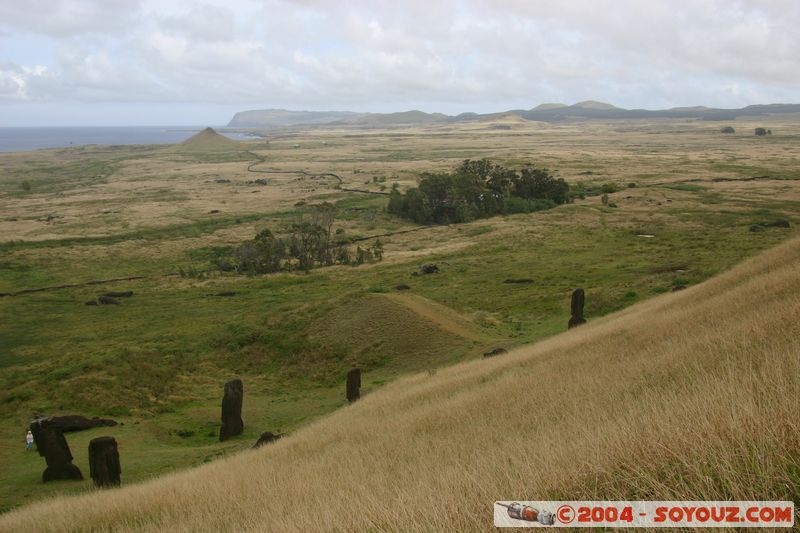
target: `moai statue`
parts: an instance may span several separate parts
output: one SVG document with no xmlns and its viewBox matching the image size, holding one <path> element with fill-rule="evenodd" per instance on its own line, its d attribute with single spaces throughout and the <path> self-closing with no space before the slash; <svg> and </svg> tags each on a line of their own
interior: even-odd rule
<svg viewBox="0 0 800 533">
<path fill-rule="evenodd" d="M 349 402 L 354 402 L 360 398 L 361 372 L 359 368 L 352 368 L 347 372 L 346 393 L 346 397 Z"/>
<path fill-rule="evenodd" d="M 243 401 L 243 383 L 239 378 L 226 383 L 224 387 L 224 394 L 222 402 L 221 415 L 221 423 L 219 439 L 223 441 L 231 437 L 242 434 L 244 425 L 241 414 Z"/>
<path fill-rule="evenodd" d="M 580 288 L 573 291 L 571 301 L 571 317 L 568 323 L 568 329 L 572 328 L 585 323 L 586 321 L 583 316 L 584 300 L 584 290 Z"/>
<path fill-rule="evenodd" d="M 43 483 L 55 480 L 82 480 L 83 476 L 79 468 L 72 463 L 73 457 L 63 433 L 51 417 L 35 419 L 30 426 L 39 455 L 45 458 L 47 466 L 42 475 Z"/>
<path fill-rule="evenodd" d="M 121 470 L 117 443 L 114 437 L 106 436 L 92 439 L 88 445 L 89 457 L 90 475 L 97 487 L 104 487 L 119 486 Z"/>
</svg>

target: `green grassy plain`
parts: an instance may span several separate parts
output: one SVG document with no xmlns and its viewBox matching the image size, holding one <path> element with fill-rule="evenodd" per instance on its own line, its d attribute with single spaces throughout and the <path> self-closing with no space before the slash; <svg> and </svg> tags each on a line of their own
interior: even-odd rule
<svg viewBox="0 0 800 533">
<path fill-rule="evenodd" d="M 114 417 L 125 425 L 67 435 L 77 463 L 88 477 L 86 446 L 91 437 L 110 433 L 120 441 L 124 484 L 134 482 L 248 448 L 262 431 L 292 433 L 309 422 L 344 405 L 344 372 L 354 364 L 363 367 L 365 395 L 404 374 L 480 357 L 488 348 L 519 346 L 564 331 L 572 289 L 585 287 L 589 320 L 678 287 L 694 285 L 793 235 L 800 216 L 800 118 L 772 123 L 773 136 L 721 135 L 717 123 L 672 121 L 548 124 L 515 122 L 508 131 L 487 123 L 394 130 L 321 129 L 289 132 L 283 137 L 218 154 L 199 154 L 161 147 L 88 147 L 0 155 L 0 293 L 139 275 L 141 279 L 0 297 L 0 463 L 0 511 L 54 494 L 90 490 L 91 482 L 41 484 L 44 459 L 23 450 L 24 429 L 35 414 L 79 414 Z M 395 182 L 409 187 L 421 171 L 450 169 L 466 158 L 486 157 L 510 166 L 531 163 L 547 167 L 590 194 L 570 204 L 543 212 L 487 219 L 461 225 L 430 227 L 382 238 L 387 254 L 379 264 L 252 277 L 210 271 L 215 253 L 252 237 L 259 229 L 286 227 L 310 204 L 328 200 L 339 206 L 338 228 L 359 237 L 417 228 L 384 212 L 385 197 L 337 191 L 335 179 L 297 174 L 336 172 L 347 187 L 379 191 Z M 222 444 L 216 442 L 222 385 L 234 376 L 243 378 L 245 435 Z M 84 306 L 84 302 L 110 290 L 133 290 L 136 295 L 117 306 Z M 609 182 L 618 189 L 608 197 L 616 207 L 602 206 L 598 190 Z M 441 273 L 425 276 L 411 275 L 424 262 L 438 263 Z M 788 219 L 792 228 L 751 226 Z M 270 175 L 246 171 L 260 157 L 255 169 L 274 171 Z M 221 291 L 236 291 L 233 297 L 210 296 Z M 505 283 L 523 277 L 532 283 Z M 266 187 L 251 182 L 266 177 Z M 739 122 L 736 131 L 752 130 Z M 404 282 L 410 291 L 394 290 Z"/>
</svg>

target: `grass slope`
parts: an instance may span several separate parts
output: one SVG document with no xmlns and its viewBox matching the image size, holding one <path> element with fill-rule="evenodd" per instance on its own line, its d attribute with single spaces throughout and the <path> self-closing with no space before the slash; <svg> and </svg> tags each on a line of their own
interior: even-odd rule
<svg viewBox="0 0 800 533">
<path fill-rule="evenodd" d="M 91 491 L 91 482 L 41 484 L 42 458 L 24 451 L 21 438 L 36 413 L 113 417 L 126 425 L 113 429 L 123 447 L 124 483 L 131 484 L 248 449 L 264 429 L 288 434 L 344 406 L 344 374 L 350 366 L 361 366 L 365 396 L 410 371 L 427 373 L 501 346 L 509 349 L 563 332 L 572 289 L 585 287 L 590 321 L 658 294 L 699 283 L 798 233 L 800 198 L 799 122 L 785 118 L 736 123 L 737 135 L 721 135 L 718 123 L 675 121 L 621 121 L 550 125 L 520 120 L 501 128 L 508 117 L 491 122 L 438 125 L 422 128 L 314 129 L 222 151 L 177 151 L 163 146 L 93 146 L 0 155 L 0 288 L 0 292 L 132 276 L 145 278 L 0 298 L 0 513 L 47 497 Z M 336 191 L 336 180 L 311 176 L 331 172 L 343 177 L 345 186 L 378 192 L 394 184 L 413 187 L 420 172 L 452 169 L 465 157 L 487 157 L 506 165 L 536 164 L 555 169 L 587 197 L 556 209 L 413 231 L 382 238 L 386 252 L 383 263 L 254 277 L 209 271 L 216 256 L 267 228 L 284 232 L 308 205 L 329 200 L 339 207 L 337 227 L 353 238 L 414 228 L 384 212 L 385 197 Z M 216 440 L 222 384 L 235 376 L 245 380 L 244 435 L 222 444 Z M 82 305 L 108 290 L 134 290 L 135 296 L 112 308 Z M 68 436 L 77 464 L 87 473 L 86 444 L 101 430 Z M 421 262 L 442 266 L 438 275 L 413 276 Z M 619 191 L 608 196 L 614 208 L 601 205 L 601 187 L 611 182 Z M 752 127 L 767 125 L 775 132 L 768 139 L 752 136 Z M 236 291 L 234 298 L 209 296 L 221 291 Z M 790 229 L 773 225 L 779 219 L 791 222 Z M 400 283 L 412 286 L 407 292 L 393 290 Z"/>
<path fill-rule="evenodd" d="M 332 353 L 346 353 L 356 364 L 370 368 L 381 367 L 391 364 L 395 369 L 408 372 L 428 368 L 433 364 L 452 363 L 471 348 L 484 346 L 491 339 L 472 323 L 460 318 L 453 311 L 430 300 L 405 294 L 368 294 L 349 303 L 335 308 L 313 324 L 309 336 L 311 342 L 319 342 L 323 349 Z M 430 313 L 431 309 L 442 309 L 439 320 L 431 320 Z"/>
<path fill-rule="evenodd" d="M 244 531 L 375 530 L 412 531 L 484 531 L 491 527 L 493 499 L 687 499 L 797 500 L 800 495 L 800 358 L 798 352 L 800 301 L 800 243 L 795 239 L 768 251 L 722 275 L 680 292 L 656 297 L 573 330 L 491 360 L 482 360 L 403 378 L 265 448 L 229 457 L 204 467 L 125 488 L 44 502 L 0 516 L 2 531 L 134 530 L 147 531 L 240 530 Z"/>
<path fill-rule="evenodd" d="M 187 151 L 192 152 L 196 151 L 201 152 L 208 152 L 225 151 L 241 149 L 241 144 L 216 132 L 213 128 L 208 127 L 188 139 L 182 143 L 175 146 L 174 150 L 180 152 Z"/>
</svg>

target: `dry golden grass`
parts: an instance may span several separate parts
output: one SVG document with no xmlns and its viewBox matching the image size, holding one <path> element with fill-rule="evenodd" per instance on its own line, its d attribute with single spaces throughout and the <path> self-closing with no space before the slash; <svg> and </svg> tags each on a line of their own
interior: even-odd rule
<svg viewBox="0 0 800 533">
<path fill-rule="evenodd" d="M 138 485 L 41 503 L 0 516 L 1 531 L 318 531 L 484 531 L 491 528 L 494 499 L 764 499 L 797 500 L 800 481 L 800 349 L 800 269 L 800 241 L 791 240 L 714 279 L 680 292 L 660 296 L 550 339 L 490 360 L 481 360 L 404 378 L 268 447 Z"/>
<path fill-rule="evenodd" d="M 393 293 L 385 296 L 385 297 L 412 312 L 414 316 L 449 333 L 468 339 L 479 341 L 483 339 L 483 335 L 477 333 L 474 325 L 456 313 L 451 309 L 421 296 L 407 293 Z"/>
<path fill-rule="evenodd" d="M 357 354 L 351 365 L 378 365 L 388 362 L 405 372 L 413 371 L 417 372 L 450 363 L 467 353 L 478 357 L 493 340 L 480 331 L 479 327 L 445 306 L 422 297 L 401 293 L 385 294 L 369 294 L 334 309 L 319 319 L 310 329 L 309 338 L 323 344 L 329 353 L 336 353 L 336 347 L 346 347 L 347 353 Z"/>
<path fill-rule="evenodd" d="M 757 174 L 781 175 L 795 172 L 800 162 L 794 145 L 800 133 L 800 119 L 790 116 L 768 118 L 775 135 L 767 139 L 754 137 L 753 127 L 763 125 L 763 117 L 735 121 L 736 135 L 720 135 L 722 123 L 678 120 L 640 120 L 549 124 L 506 117 L 484 122 L 387 129 L 319 128 L 271 138 L 269 146 L 259 142 L 229 144 L 242 150 L 250 149 L 266 159 L 257 168 L 287 172 L 283 174 L 256 174 L 247 172 L 250 156 L 232 160 L 196 159 L 180 147 L 113 151 L 101 147 L 0 154 L 0 185 L 16 193 L 28 167 L 90 164 L 97 158 L 111 161 L 109 169 L 76 172 L 83 184 L 64 191 L 50 191 L 39 184 L 48 174 L 35 175 L 32 194 L 13 195 L 0 192 L 0 233 L 2 240 L 19 239 L 30 241 L 92 235 L 108 235 L 145 227 L 150 228 L 196 221 L 214 210 L 237 215 L 288 210 L 299 200 L 334 191 L 335 180 L 311 180 L 293 172 L 299 169 L 312 173 L 338 173 L 348 186 L 378 190 L 378 184 L 368 183 L 374 175 L 386 177 L 386 188 L 396 181 L 403 187 L 414 185 L 420 172 L 450 170 L 463 159 L 485 157 L 517 167 L 526 162 L 555 169 L 568 181 L 609 181 L 623 186 L 632 181 L 640 185 L 696 180 L 712 191 L 737 189 L 742 195 L 765 194 L 790 200 L 797 198 L 796 186 L 785 182 L 711 182 L 713 178 L 738 176 L 737 165 L 752 169 Z M 253 186 L 245 182 L 267 177 L 271 184 L 266 187 Z M 60 218 L 46 221 L 47 214 L 57 214 Z M 97 173 L 102 179 L 85 181 Z M 219 178 L 230 183 L 214 183 Z"/>
</svg>

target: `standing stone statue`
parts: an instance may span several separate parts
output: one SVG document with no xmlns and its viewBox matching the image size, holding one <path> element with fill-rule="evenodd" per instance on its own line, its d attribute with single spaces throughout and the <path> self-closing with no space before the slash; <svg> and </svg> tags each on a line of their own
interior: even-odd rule
<svg viewBox="0 0 800 533">
<path fill-rule="evenodd" d="M 89 457 L 90 475 L 97 487 L 119 486 L 121 470 L 117 442 L 113 437 L 106 436 L 92 439 L 89 444 Z"/>
<path fill-rule="evenodd" d="M 360 398 L 361 372 L 359 368 L 352 368 L 347 372 L 346 393 L 346 397 L 349 402 L 354 402 Z"/>
<path fill-rule="evenodd" d="M 224 394 L 222 402 L 220 435 L 219 438 L 221 442 L 231 437 L 242 434 L 244 425 L 241 415 L 243 400 L 243 383 L 239 378 L 226 383 L 224 387 Z"/>
<path fill-rule="evenodd" d="M 568 323 L 568 329 L 572 328 L 585 323 L 586 321 L 583 316 L 584 301 L 585 297 L 583 288 L 580 288 L 573 291 L 571 302 L 571 317 Z"/>
<path fill-rule="evenodd" d="M 35 419 L 30 426 L 39 455 L 45 458 L 47 466 L 42 475 L 43 483 L 55 480 L 82 480 L 83 476 L 79 468 L 72 463 L 73 457 L 63 433 L 51 417 Z"/>
</svg>

